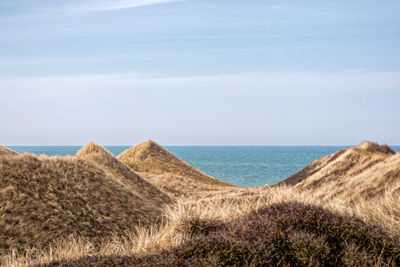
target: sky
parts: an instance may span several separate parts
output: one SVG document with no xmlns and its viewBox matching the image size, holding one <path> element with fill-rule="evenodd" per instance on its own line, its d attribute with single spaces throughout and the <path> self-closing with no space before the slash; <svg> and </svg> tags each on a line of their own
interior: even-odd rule
<svg viewBox="0 0 400 267">
<path fill-rule="evenodd" d="M 356 145 L 366 140 L 400 146 L 400 15 L 400 0 L 289 0 L 285 1 L 271 0 L 63 0 L 0 0 L 0 145 L 82 145 L 92 141 L 105 145 L 131 145 L 150 139 L 164 145 Z"/>
</svg>

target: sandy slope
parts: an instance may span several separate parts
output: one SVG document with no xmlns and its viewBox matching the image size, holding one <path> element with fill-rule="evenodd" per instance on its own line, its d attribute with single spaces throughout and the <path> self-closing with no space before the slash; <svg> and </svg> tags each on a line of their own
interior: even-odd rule
<svg viewBox="0 0 400 267">
<path fill-rule="evenodd" d="M 210 192 L 228 188 L 234 188 L 234 186 L 207 175 L 180 159 L 153 141 L 150 140 L 132 147 L 120 154 L 117 158 L 163 191 L 168 193 L 172 196 L 177 197 L 195 197 L 194 194 L 202 192 Z"/>
<path fill-rule="evenodd" d="M 400 153 L 396 153 L 387 146 L 380 146 L 374 143 L 366 142 L 358 146 L 345 149 L 317 160 L 293 176 L 281 183 L 293 185 L 297 188 L 314 194 L 325 199 L 329 199 L 335 197 L 340 197 L 350 201 L 360 198 L 368 199 L 372 198 L 381 197 L 388 194 L 392 196 L 397 196 L 400 192 Z"/>
<path fill-rule="evenodd" d="M 112 179 L 131 191 L 134 195 L 135 194 L 147 203 L 151 203 L 153 207 L 161 208 L 160 203 L 164 203 L 165 204 L 173 202 L 167 195 L 159 190 L 153 185 L 141 177 L 134 171 L 116 158 L 103 147 L 94 143 L 90 143 L 79 151 L 76 156 L 79 158 L 93 161 L 109 175 Z"/>
<path fill-rule="evenodd" d="M 0 254 L 4 253 L 11 248 L 21 249 L 34 247 L 38 249 L 45 248 L 55 240 L 71 236 L 75 238 L 86 238 L 94 244 L 99 244 L 106 238 L 124 235 L 126 231 L 130 231 L 139 225 L 150 225 L 162 219 L 162 207 L 171 200 L 164 194 L 130 170 L 102 148 L 93 144 L 80 151 L 77 157 L 50 157 L 27 154 L 0 157 Z"/>
</svg>

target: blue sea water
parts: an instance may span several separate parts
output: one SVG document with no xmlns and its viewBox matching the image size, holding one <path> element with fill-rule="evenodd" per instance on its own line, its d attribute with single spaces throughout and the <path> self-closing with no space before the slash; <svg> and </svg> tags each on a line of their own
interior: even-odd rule
<svg viewBox="0 0 400 267">
<path fill-rule="evenodd" d="M 297 172 L 309 164 L 316 159 L 343 149 L 345 147 L 339 146 L 166 146 L 165 148 L 169 151 L 205 173 L 232 184 L 244 187 L 255 187 L 279 182 Z M 18 152 L 27 152 L 39 155 L 58 156 L 74 155 L 82 147 L 78 146 L 10 146 L 10 148 Z M 124 150 L 129 148 L 129 146 L 106 146 L 105 148 L 114 155 L 118 155 Z M 400 146 L 392 146 L 393 150 L 400 151 Z"/>
</svg>

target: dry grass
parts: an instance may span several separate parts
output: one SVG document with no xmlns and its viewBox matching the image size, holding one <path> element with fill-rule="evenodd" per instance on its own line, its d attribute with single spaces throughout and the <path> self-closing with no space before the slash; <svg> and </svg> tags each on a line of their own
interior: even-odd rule
<svg viewBox="0 0 400 267">
<path fill-rule="evenodd" d="M 320 198 L 328 199 L 339 198 L 346 199 L 346 201 L 352 201 L 377 198 L 378 199 L 386 195 L 391 196 L 397 196 L 400 192 L 400 153 L 395 154 L 388 146 L 380 146 L 374 143 L 366 142 L 357 147 L 345 149 L 334 154 L 314 161 L 312 164 L 288 179 L 287 183 L 292 184 L 296 187 Z"/>
<path fill-rule="evenodd" d="M 1 146 L 0 147 L 0 156 L 16 155 L 18 154 L 18 153 L 8 148 Z"/>
<path fill-rule="evenodd" d="M 167 207 L 165 211 L 166 217 L 165 224 L 154 227 L 150 230 L 139 227 L 134 231 L 128 233 L 122 238 L 113 238 L 106 242 L 98 249 L 87 241 L 80 241 L 70 240 L 56 244 L 51 251 L 41 254 L 32 255 L 28 253 L 25 257 L 14 257 L 10 255 L 7 260 L 10 266 L 22 266 L 28 263 L 45 263 L 65 259 L 77 259 L 88 256 L 100 255 L 105 256 L 146 256 L 163 250 L 179 246 L 193 238 L 187 228 L 188 222 L 202 221 L 220 223 L 228 223 L 262 209 L 277 204 L 289 203 L 294 201 L 321 207 L 342 216 L 353 216 L 361 219 L 371 225 L 380 225 L 389 235 L 394 237 L 399 236 L 400 222 L 400 215 L 398 207 L 396 213 L 393 208 L 398 206 L 395 199 L 370 202 L 348 203 L 339 199 L 327 202 L 290 187 L 281 186 L 272 188 L 242 189 L 235 192 L 221 192 L 205 198 L 200 201 L 187 200 L 181 199 L 175 204 Z"/>
<path fill-rule="evenodd" d="M 134 171 L 117 159 L 103 147 L 95 143 L 91 143 L 79 150 L 76 156 L 82 159 L 89 160 L 98 165 L 98 167 L 102 169 L 115 181 L 127 188 L 134 194 L 140 193 L 140 197 L 145 201 L 152 204 L 153 207 L 157 207 L 161 203 L 168 204 L 172 202 L 172 199 L 158 189 L 152 184 L 140 176 Z"/>
<path fill-rule="evenodd" d="M 203 173 L 177 157 L 153 141 L 150 140 L 137 145 L 121 153 L 117 158 L 134 170 L 138 172 L 145 172 L 157 175 L 166 174 L 181 177 L 205 184 L 216 186 L 233 186 Z"/>
<path fill-rule="evenodd" d="M 47 248 L 59 240 L 72 238 L 91 242 L 94 247 L 100 247 L 104 241 L 114 236 L 125 236 L 126 232 L 131 231 L 139 225 L 149 226 L 163 220 L 162 208 L 167 203 L 171 202 L 170 198 L 162 193 L 156 188 L 133 173 L 126 167 L 118 166 L 127 173 L 123 176 L 120 172 L 117 176 L 118 168 L 113 172 L 93 160 L 84 158 L 81 153 L 80 157 L 56 157 L 36 156 L 28 154 L 0 157 L 0 254 L 4 255 L 11 249 L 19 253 L 28 249 L 42 250 Z"/>
<path fill-rule="evenodd" d="M 389 236 L 378 226 L 370 225 L 355 217 L 343 216 L 320 207 L 296 202 L 286 202 L 271 205 L 225 223 L 221 221 L 192 219 L 183 223 L 180 232 L 186 233 L 190 238 L 178 246 L 149 255 L 138 255 L 124 256 L 120 255 L 85 257 L 75 261 L 63 260 L 44 266 L 213 266 L 356 266 L 398 266 L 400 262 L 400 240 Z"/>
<path fill-rule="evenodd" d="M 339 174 L 340 175 L 346 174 L 349 169 L 354 168 L 363 171 L 365 168 L 365 164 L 367 162 L 367 166 L 370 167 L 376 163 L 387 158 L 395 153 L 391 148 L 386 145 L 381 146 L 375 143 L 369 142 L 367 141 L 354 148 L 347 148 L 327 156 L 316 160 L 297 173 L 279 183 L 280 184 L 296 185 L 314 174 L 320 174 L 322 169 L 324 169 L 324 176 L 327 176 L 326 170 L 331 170 L 330 174 L 335 180 Z M 343 161 L 343 154 L 346 154 L 345 158 Z M 364 159 L 366 162 L 363 162 Z M 362 162 L 364 165 L 361 165 Z M 361 158 L 362 155 L 363 160 Z"/>
<path fill-rule="evenodd" d="M 147 152 L 135 153 L 135 161 L 146 162 L 142 167 L 134 167 L 141 172 L 137 174 L 105 152 L 102 147 L 91 145 L 77 154 L 79 159 L 100 168 L 113 182 L 130 190 L 134 190 L 138 178 L 142 177 L 159 189 L 175 199 L 161 212 L 165 217 L 164 222 L 146 228 L 137 225 L 122 235 L 112 235 L 102 241 L 100 245 L 96 244 L 91 240 L 76 237 L 59 239 L 44 250 L 28 250 L 11 253 L 3 258 L 5 263 L 10 266 L 22 266 L 32 264 L 41 264 L 68 259 L 62 263 L 80 263 L 71 261 L 82 258 L 80 265 L 91 263 L 107 265 L 118 263 L 123 264 L 126 260 L 154 264 L 170 255 L 177 255 L 183 251 L 191 251 L 207 244 L 217 244 L 203 235 L 223 225 L 245 225 L 240 231 L 253 228 L 258 222 L 248 223 L 247 216 L 259 212 L 261 215 L 273 205 L 284 205 L 295 202 L 304 205 L 312 205 L 314 211 L 328 214 L 323 218 L 340 218 L 335 220 L 346 222 L 348 217 L 350 222 L 361 219 L 360 224 L 345 224 L 346 229 L 357 232 L 357 228 L 375 229 L 379 232 L 383 231 L 387 238 L 398 238 L 400 234 L 400 218 L 399 195 L 395 189 L 400 178 L 395 171 L 399 166 L 399 154 L 393 155 L 389 150 L 363 145 L 357 148 L 351 148 L 316 161 L 293 182 L 276 186 L 247 189 L 230 186 L 210 186 L 207 179 L 196 179 L 192 176 L 186 177 L 180 172 L 175 171 L 176 164 L 172 161 L 174 167 L 168 168 L 168 157 L 162 156 L 163 160 L 149 159 L 155 151 L 152 142 L 145 147 L 154 152 Z M 360 241 L 355 241 L 350 238 L 343 241 L 355 254 L 351 257 L 340 257 L 340 263 L 351 265 L 350 259 L 363 259 L 365 263 L 376 265 L 394 265 L 398 255 L 378 254 L 383 251 L 356 249 Z M 308 238 L 316 233 L 307 233 L 292 236 L 289 241 L 297 240 L 311 242 Z M 299 259 L 311 264 L 311 259 L 305 254 L 300 254 Z M 233 241 L 226 241 L 225 245 L 240 242 L 240 235 Z M 321 261 L 330 260 L 333 254 L 329 252 L 326 257 L 321 257 Z M 374 194 L 361 194 L 367 188 L 372 188 Z M 325 244 L 320 247 L 328 246 L 331 250 L 334 243 Z M 380 240 L 371 233 L 371 240 Z M 216 233 L 226 237 L 227 232 Z M 340 224 L 334 229 L 342 229 Z M 326 238 L 319 235 L 318 240 Z M 359 179 L 364 179 L 364 183 L 360 183 Z M 288 217 L 292 212 L 289 207 Z M 199 243 L 193 240 L 204 240 Z M 255 256 L 250 253 L 246 257 Z M 203 259 L 210 260 L 208 256 Z"/>
</svg>

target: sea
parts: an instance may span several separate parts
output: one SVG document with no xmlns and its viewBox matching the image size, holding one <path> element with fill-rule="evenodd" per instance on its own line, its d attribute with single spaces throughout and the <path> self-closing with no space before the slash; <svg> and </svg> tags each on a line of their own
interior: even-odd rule
<svg viewBox="0 0 400 267">
<path fill-rule="evenodd" d="M 165 146 L 166 149 L 178 157 L 207 174 L 229 183 L 243 187 L 255 187 L 274 184 L 279 182 L 289 177 L 319 158 L 338 151 L 346 147 L 343 146 Z M 61 156 L 74 155 L 82 146 L 7 146 L 18 153 L 27 152 L 39 155 L 56 156 Z M 128 146 L 105 146 L 106 149 L 116 156 L 130 147 Z M 391 146 L 395 151 L 400 152 L 400 146 Z"/>
</svg>

